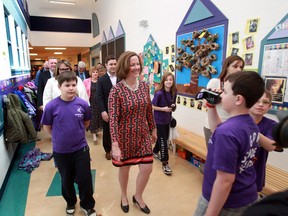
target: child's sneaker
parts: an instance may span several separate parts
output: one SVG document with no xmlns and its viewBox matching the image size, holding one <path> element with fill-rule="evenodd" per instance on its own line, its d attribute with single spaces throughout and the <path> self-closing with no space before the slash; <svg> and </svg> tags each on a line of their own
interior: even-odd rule
<svg viewBox="0 0 288 216">
<path fill-rule="evenodd" d="M 161 160 L 160 157 L 160 155 L 156 153 L 153 153 L 154 160 L 155 159 L 159 161 Z"/>
<path fill-rule="evenodd" d="M 84 213 L 86 216 L 97 216 L 97 214 L 95 210 L 93 209 L 91 209 L 87 210 L 81 207 L 81 209 Z"/>
<path fill-rule="evenodd" d="M 167 175 L 171 175 L 172 173 L 172 171 L 168 164 L 163 166 L 162 167 L 163 172 Z"/>
<path fill-rule="evenodd" d="M 67 206 L 66 209 L 66 213 L 69 215 L 74 215 L 75 211 L 75 206 Z"/>
</svg>

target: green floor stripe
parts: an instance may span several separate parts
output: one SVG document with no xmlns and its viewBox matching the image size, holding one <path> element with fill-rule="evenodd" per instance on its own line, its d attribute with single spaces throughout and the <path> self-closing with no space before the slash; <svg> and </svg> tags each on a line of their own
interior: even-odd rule
<svg viewBox="0 0 288 216">
<path fill-rule="evenodd" d="M 57 171 L 54 177 L 50 186 L 46 195 L 47 196 L 62 196 L 61 189 L 61 178 L 59 172 Z M 96 170 L 91 170 L 92 178 L 92 183 L 94 189 L 95 178 Z M 75 190 L 76 188 L 76 193 L 79 194 L 78 188 L 76 183 L 75 185 L 74 183 Z"/>
<path fill-rule="evenodd" d="M 18 165 L 21 160 L 26 153 L 30 150 L 35 147 L 35 143 L 31 143 L 27 144 L 22 144 L 16 153 L 15 158 L 10 176 L 8 181 L 0 203 L 0 216 L 24 216 L 25 212 L 27 198 L 30 179 L 30 174 L 22 170 L 18 170 Z"/>
</svg>

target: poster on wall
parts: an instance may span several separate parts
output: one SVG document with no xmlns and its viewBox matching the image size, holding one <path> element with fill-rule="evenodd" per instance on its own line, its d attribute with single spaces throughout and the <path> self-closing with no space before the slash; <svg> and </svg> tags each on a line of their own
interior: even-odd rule
<svg viewBox="0 0 288 216">
<path fill-rule="evenodd" d="M 265 45 L 264 48 L 263 60 L 262 69 L 262 75 L 265 76 L 283 76 L 287 77 L 288 75 L 288 43 L 281 43 L 277 44 Z"/>
<path fill-rule="evenodd" d="M 286 84 L 286 80 L 288 80 L 284 77 L 266 77 L 265 80 L 265 88 L 271 93 L 272 97 L 272 103 L 278 103 L 282 104 L 285 100 L 286 103 L 284 96 L 285 94 Z"/>
<path fill-rule="evenodd" d="M 175 67 L 176 71 L 176 82 L 178 93 L 193 96 L 203 88 L 205 88 L 207 84 L 211 78 L 217 78 L 221 70 L 222 56 L 223 52 L 224 30 L 224 25 L 220 25 L 209 28 L 183 34 L 177 35 L 177 48 L 176 52 L 177 54 Z"/>
</svg>

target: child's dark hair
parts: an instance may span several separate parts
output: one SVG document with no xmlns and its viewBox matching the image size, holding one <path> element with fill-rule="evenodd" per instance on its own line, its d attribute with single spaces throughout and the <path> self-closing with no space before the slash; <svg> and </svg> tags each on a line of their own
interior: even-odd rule
<svg viewBox="0 0 288 216">
<path fill-rule="evenodd" d="M 246 108 L 250 108 L 261 98 L 263 94 L 265 89 L 265 85 L 264 81 L 258 73 L 251 71 L 246 71 L 244 72 L 239 72 L 228 75 L 225 79 L 225 82 L 228 81 L 232 84 L 231 87 L 234 95 L 241 95 L 244 97 L 246 104 Z"/>
<path fill-rule="evenodd" d="M 61 86 L 65 81 L 69 82 L 75 80 L 77 84 L 77 77 L 75 73 L 76 72 L 70 71 L 66 71 L 62 72 L 61 74 L 59 74 L 57 78 L 59 86 Z"/>
</svg>

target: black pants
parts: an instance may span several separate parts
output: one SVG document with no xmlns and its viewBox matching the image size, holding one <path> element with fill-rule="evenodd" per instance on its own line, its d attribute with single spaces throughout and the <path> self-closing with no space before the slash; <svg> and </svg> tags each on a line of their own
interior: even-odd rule
<svg viewBox="0 0 288 216">
<path fill-rule="evenodd" d="M 103 139 L 102 137 L 103 142 L 103 146 L 106 153 L 110 152 L 111 150 L 111 144 L 110 129 L 109 122 L 107 122 L 103 121 Z"/>
<path fill-rule="evenodd" d="M 87 146 L 77 151 L 72 153 L 59 153 L 53 152 L 54 160 L 57 167 L 59 171 L 61 177 L 62 195 L 66 201 L 68 206 L 73 206 L 77 203 L 77 199 L 75 190 L 74 186 L 74 182 L 76 182 L 78 186 L 79 192 L 80 202 L 80 206 L 86 210 L 94 208 L 95 204 L 95 201 L 93 197 L 92 174 L 91 173 L 90 158 L 89 147 Z"/>
<path fill-rule="evenodd" d="M 153 150 L 153 153 L 159 154 L 158 153 L 160 150 L 161 161 L 164 162 L 168 162 L 169 158 L 168 150 L 168 146 L 169 130 L 170 129 L 169 124 L 165 125 L 159 124 L 157 124 L 157 137 L 158 137 L 157 141 Z"/>
</svg>

